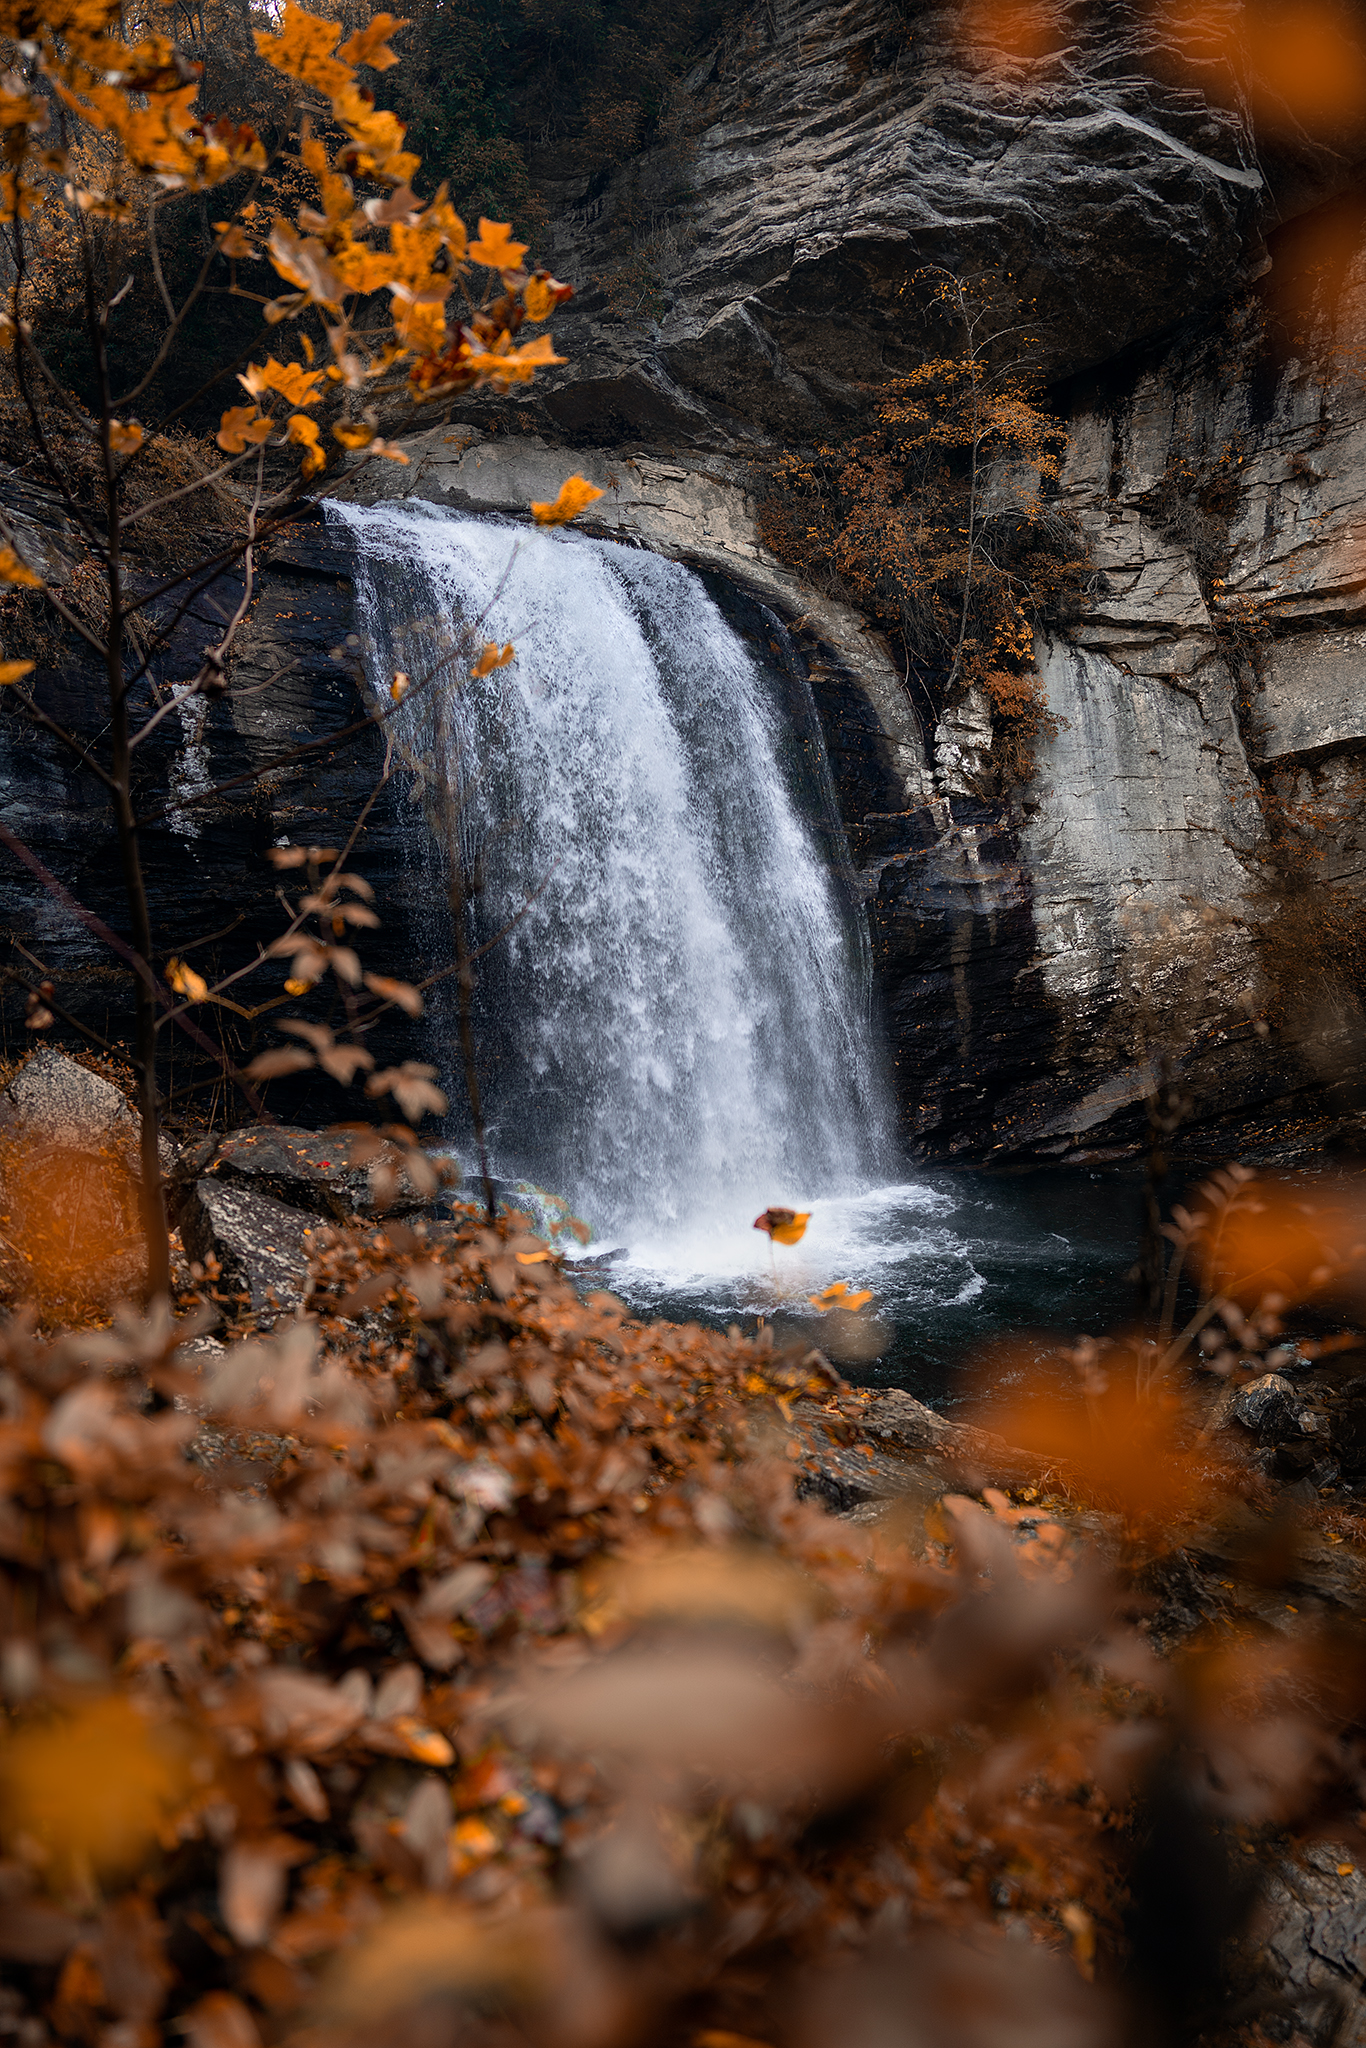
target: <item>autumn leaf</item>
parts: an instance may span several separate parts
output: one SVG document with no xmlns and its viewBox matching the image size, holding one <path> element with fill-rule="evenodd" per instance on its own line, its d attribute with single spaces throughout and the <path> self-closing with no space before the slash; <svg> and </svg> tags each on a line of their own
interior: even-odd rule
<svg viewBox="0 0 1366 2048">
<path fill-rule="evenodd" d="M 811 1212 L 796 1212 L 788 1208 L 771 1207 L 756 1218 L 753 1227 L 768 1234 L 773 1241 L 788 1246 L 796 1244 L 803 1237 Z"/>
<path fill-rule="evenodd" d="M 560 282 L 545 272 L 536 272 L 528 280 L 522 291 L 523 306 L 529 319 L 538 322 L 548 317 L 557 305 L 573 296 L 573 287 Z"/>
<path fill-rule="evenodd" d="M 331 308 L 339 306 L 346 287 L 331 258 L 326 244 L 316 236 L 300 237 L 283 220 L 277 220 L 272 229 L 268 245 L 271 263 L 277 272 L 301 291 L 305 301 Z M 291 396 L 292 403 L 302 402 Z"/>
<path fill-rule="evenodd" d="M 248 444 L 258 444 L 267 439 L 273 429 L 273 422 L 253 405 L 230 408 L 223 413 L 216 437 L 218 445 L 227 452 L 235 454 L 243 452 Z"/>
<path fill-rule="evenodd" d="M 213 224 L 220 237 L 218 246 L 220 254 L 231 259 L 254 259 L 257 253 L 239 224 L 223 221 Z"/>
<path fill-rule="evenodd" d="M 317 422 L 302 414 L 292 414 L 286 423 L 289 442 L 304 446 L 305 452 L 302 468 L 304 476 L 312 476 L 326 466 L 327 456 L 319 444 L 319 428 Z"/>
<path fill-rule="evenodd" d="M 184 962 L 173 958 L 168 962 L 167 977 L 173 990 L 195 1003 L 209 1000 L 210 991 L 207 982 Z"/>
<path fill-rule="evenodd" d="M 282 364 L 270 357 L 264 365 L 253 365 L 238 377 L 239 382 L 254 399 L 270 391 L 278 392 L 289 405 L 317 405 L 322 395 L 318 388 L 323 376 L 322 371 L 307 371 L 298 363 Z"/>
<path fill-rule="evenodd" d="M 155 1844 L 159 1829 L 185 1788 L 187 1758 L 176 1742 L 125 1697 L 109 1694 L 60 1717 L 31 1724 L 9 1734 L 0 1749 L 0 1813 L 7 1833 L 30 1838 L 63 1866 L 110 1872 L 133 1868 Z"/>
<path fill-rule="evenodd" d="M 12 660 L 10 661 L 0 661 L 0 686 L 17 682 L 34 670 L 36 664 L 30 660 Z"/>
<path fill-rule="evenodd" d="M 255 1057 L 245 1070 L 247 1077 L 253 1080 L 267 1080 L 310 1068 L 316 1065 L 312 1054 L 300 1047 L 275 1047 Z"/>
<path fill-rule="evenodd" d="M 0 547 L 0 580 L 28 587 L 40 587 L 42 579 L 30 568 L 11 547 Z"/>
<path fill-rule="evenodd" d="M 835 1308 L 851 1311 L 860 1310 L 874 1298 L 870 1290 L 852 1291 L 847 1282 L 835 1282 L 818 1294 L 808 1297 L 812 1306 L 822 1313 Z"/>
<path fill-rule="evenodd" d="M 340 35 L 340 25 L 321 18 L 286 0 L 279 36 L 257 29 L 254 38 L 258 54 L 272 67 L 333 98 L 352 82 L 350 65 L 332 54 Z"/>
<path fill-rule="evenodd" d="M 260 2036 L 250 2010 L 234 1994 L 212 1990 L 186 2012 L 179 2024 L 189 2041 L 189 2048 L 260 2048 Z"/>
<path fill-rule="evenodd" d="M 125 424 L 115 420 L 110 422 L 109 439 L 111 449 L 117 454 L 130 454 L 142 446 L 144 431 L 140 425 L 131 422 Z"/>
<path fill-rule="evenodd" d="M 387 38 L 410 25 L 409 19 L 393 17 L 385 12 L 373 16 L 367 25 L 353 33 L 337 52 L 338 57 L 352 66 L 365 66 L 378 70 L 387 69 L 399 61 L 394 52 L 387 47 Z"/>
<path fill-rule="evenodd" d="M 494 671 L 507 665 L 514 659 L 515 649 L 513 643 L 506 643 L 500 650 L 498 644 L 492 642 L 486 644 L 471 670 L 472 679 L 481 679 Z"/>
<path fill-rule="evenodd" d="M 365 986 L 385 1000 L 394 1002 L 411 1017 L 419 1017 L 423 1011 L 423 1000 L 417 989 L 407 982 L 367 972 L 364 977 Z"/>
<path fill-rule="evenodd" d="M 517 271 L 528 246 L 510 240 L 510 224 L 494 222 L 480 217 L 478 238 L 468 246 L 468 257 L 481 266 L 500 270 Z"/>
<path fill-rule="evenodd" d="M 440 1115 L 445 1113 L 448 1103 L 446 1095 L 433 1084 L 437 1069 L 431 1065 L 408 1061 L 400 1067 L 388 1069 L 372 1074 L 366 1083 L 366 1091 L 372 1098 L 391 1092 L 403 1114 L 411 1124 L 416 1124 L 428 1110 Z"/>
<path fill-rule="evenodd" d="M 604 494 L 602 490 L 592 485 L 582 476 L 573 475 L 562 484 L 554 502 L 532 502 L 530 509 L 537 524 L 543 526 L 556 526 L 568 523 L 580 514 L 586 507 Z"/>
<path fill-rule="evenodd" d="M 404 671 L 396 671 L 391 682 L 389 693 L 392 701 L 396 704 L 402 702 L 410 687 L 410 678 Z"/>
<path fill-rule="evenodd" d="M 332 435 L 343 448 L 350 450 L 365 448 L 375 439 L 375 429 L 361 422 L 339 421 L 332 426 Z"/>
</svg>

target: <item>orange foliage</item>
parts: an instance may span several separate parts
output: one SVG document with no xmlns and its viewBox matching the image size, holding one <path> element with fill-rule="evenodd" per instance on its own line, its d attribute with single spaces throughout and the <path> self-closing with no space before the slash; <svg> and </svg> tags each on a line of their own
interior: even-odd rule
<svg viewBox="0 0 1366 2048">
<path fill-rule="evenodd" d="M 188 1750 L 180 1731 L 159 1721 L 147 1701 L 139 1705 L 125 1695 L 107 1694 L 49 1721 L 30 1722 L 0 1746 L 0 1810 L 8 1838 L 31 1841 L 53 1860 L 61 1882 L 87 1875 L 118 1876 L 138 1866 L 155 1846 L 162 1823 L 184 1800 L 191 1785 Z M 122 1540 L 116 1517 L 110 1527 L 98 1515 L 91 1519 L 88 1547 L 98 1552 Z"/>
<path fill-rule="evenodd" d="M 341 25 L 287 0 L 277 30 L 256 30 L 256 49 L 268 67 L 325 98 L 340 145 L 329 149 L 301 117 L 296 163 L 321 203 L 300 205 L 293 224 L 277 211 L 259 248 L 264 173 L 280 166 L 250 124 L 198 116 L 198 70 L 161 34 L 126 44 L 113 0 L 61 0 L 43 16 L 0 20 L 0 31 L 28 39 L 35 64 L 72 118 L 72 136 L 53 149 L 48 98 L 13 71 L 0 80 L 0 120 L 8 165 L 0 218 L 16 228 L 62 196 L 70 212 L 119 222 L 132 217 L 125 192 L 131 177 L 155 180 L 156 190 L 201 192 L 248 173 L 237 208 L 215 224 L 219 250 L 234 262 L 266 257 L 291 290 L 265 305 L 266 320 L 279 324 L 316 306 L 326 317 L 331 362 L 316 371 L 273 360 L 248 369 L 239 380 L 261 409 L 232 408 L 223 415 L 218 443 L 229 456 L 246 460 L 256 446 L 299 447 L 304 479 L 325 469 L 330 451 L 307 421 L 271 410 L 274 396 L 291 406 L 318 404 L 328 382 L 351 392 L 402 364 L 415 399 L 529 381 L 542 366 L 559 362 L 548 334 L 519 345 L 515 338 L 524 319 L 542 320 L 570 290 L 522 267 L 526 246 L 511 239 L 509 224 L 484 220 L 472 245 L 443 188 L 425 205 L 411 190 L 419 159 L 404 148 L 404 126 L 356 77 L 362 67 L 385 70 L 397 61 L 387 39 L 407 24 L 382 13 L 340 45 Z M 144 435 L 138 423 L 111 422 L 102 429 L 114 454 L 135 455 Z M 355 326 L 359 303 L 387 287 L 392 296 L 392 322 Z M 468 288 L 469 263 L 496 271 L 499 296 L 480 300 Z M 7 334 L 24 347 L 18 300 L 28 284 L 23 270 L 13 283 Z M 387 198 L 358 199 L 357 178 L 390 186 Z M 109 160 L 93 183 L 89 136 L 97 137 Z M 391 451 L 372 438 L 362 459 Z"/>
<path fill-rule="evenodd" d="M 1219 1487 L 1220 1461 L 1193 1440 L 1183 1402 L 1171 1389 L 1142 1394 L 1126 1357 L 1120 1357 L 1112 1371 L 1083 1356 L 1076 1386 L 1061 1390 L 1054 1380 L 1022 1372 L 1008 1396 L 985 1409 L 981 1419 L 994 1431 L 1035 1455 L 1088 1502 L 1120 1512 L 1129 1524 L 1167 1526 L 1186 1518 Z"/>
<path fill-rule="evenodd" d="M 807 575 L 865 606 L 901 639 L 909 666 L 934 700 L 977 686 L 1013 731 L 1005 753 L 1009 772 L 1028 773 L 1031 740 L 1051 725 L 1033 662 L 1034 634 L 1041 616 L 1071 600 L 1082 545 L 1047 494 L 1057 480 L 1065 430 L 1038 405 L 1026 365 L 997 363 L 988 288 L 936 273 L 929 286 L 931 313 L 958 321 L 964 339 L 959 355 L 935 354 L 914 370 L 878 386 L 874 428 L 842 446 L 822 445 L 813 456 L 788 454 L 773 468 L 759 517 L 763 537 L 773 551 Z"/>
<path fill-rule="evenodd" d="M 1200 1214 L 1196 1243 L 1201 1274 L 1206 1289 L 1251 1311 L 1270 1296 L 1278 1308 L 1289 1307 L 1347 1284 L 1360 1293 L 1360 1268 L 1366 1256 L 1366 1214 L 1359 1193 L 1325 1192 L 1309 1184 L 1260 1177 L 1207 1219 Z"/>
</svg>

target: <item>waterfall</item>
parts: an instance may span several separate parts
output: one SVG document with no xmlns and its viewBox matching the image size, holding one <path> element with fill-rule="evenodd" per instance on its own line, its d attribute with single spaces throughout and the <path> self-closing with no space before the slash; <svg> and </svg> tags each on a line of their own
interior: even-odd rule
<svg viewBox="0 0 1366 2048">
<path fill-rule="evenodd" d="M 774 682 L 690 570 L 646 551 L 448 514 L 412 501 L 365 509 L 333 502 L 327 515 L 349 533 L 355 556 L 358 625 L 372 686 L 385 697 L 395 668 L 419 674 L 454 625 L 517 647 L 513 664 L 474 682 L 463 662 L 396 720 L 425 773 L 460 776 L 462 858 L 481 875 L 476 943 L 509 928 L 480 962 L 479 1027 L 494 1170 L 562 1193 L 602 1236 L 633 1239 L 748 1224 L 758 1209 L 853 1193 L 876 1167 L 883 1119 L 858 918 L 840 899 L 791 765 L 802 749 L 785 730 Z M 448 1005 L 429 1056 L 441 1061 L 456 1115 L 464 1098 Z M 442 902 L 439 877 L 416 850 L 414 885 Z M 802 739 L 819 754 L 809 788 L 830 787 L 815 725 Z"/>
</svg>

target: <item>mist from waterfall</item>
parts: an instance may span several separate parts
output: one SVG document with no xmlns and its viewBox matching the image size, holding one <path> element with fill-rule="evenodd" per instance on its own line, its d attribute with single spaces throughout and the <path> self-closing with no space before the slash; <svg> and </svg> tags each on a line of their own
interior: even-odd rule
<svg viewBox="0 0 1366 2048">
<path fill-rule="evenodd" d="M 482 872 L 475 943 L 517 920 L 480 963 L 480 1033 L 494 1170 L 563 1193 L 602 1237 L 641 1241 L 746 1229 L 757 1209 L 853 1195 L 876 1172 L 885 1122 L 868 1011 L 866 951 L 856 915 L 840 901 L 810 817 L 812 793 L 830 790 L 817 726 L 802 736 L 813 765 L 803 817 L 791 785 L 792 746 L 768 675 L 690 570 L 644 550 L 449 514 L 411 501 L 368 508 L 328 506 L 354 544 L 358 619 L 372 686 L 385 695 L 395 668 L 421 674 L 450 628 L 477 622 L 478 638 L 514 642 L 513 664 L 472 682 L 463 663 L 399 721 L 426 773 L 460 775 L 463 858 Z M 452 1035 L 429 1055 L 441 1060 L 457 1112 L 463 1095 Z M 417 885 L 440 899 L 440 876 L 418 858 Z"/>
</svg>

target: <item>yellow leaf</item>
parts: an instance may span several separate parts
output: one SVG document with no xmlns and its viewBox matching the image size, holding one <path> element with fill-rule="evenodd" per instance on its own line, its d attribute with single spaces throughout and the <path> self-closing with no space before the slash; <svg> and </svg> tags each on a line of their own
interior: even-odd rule
<svg viewBox="0 0 1366 2048">
<path fill-rule="evenodd" d="M 497 223 L 481 217 L 479 224 L 479 238 L 468 246 L 468 257 L 482 266 L 501 270 L 518 270 L 528 246 L 510 240 L 510 223 Z"/>
<path fill-rule="evenodd" d="M 133 423 L 124 424 L 115 420 L 110 423 L 110 447 L 115 453 L 122 454 L 132 453 L 141 446 L 144 436 L 144 431 L 140 425 Z"/>
<path fill-rule="evenodd" d="M 0 661 L 0 685 L 15 683 L 34 670 L 36 665 L 33 661 L 23 660 L 14 660 L 10 661 Z"/>
<path fill-rule="evenodd" d="M 276 70 L 298 79 L 332 99 L 351 83 L 350 66 L 332 54 L 340 34 L 340 24 L 322 19 L 287 0 L 279 36 L 258 29 L 254 36 L 258 54 Z"/>
<path fill-rule="evenodd" d="M 399 671 L 394 674 L 390 689 L 391 699 L 396 703 L 400 703 L 410 687 L 410 678 L 405 672 Z"/>
<path fill-rule="evenodd" d="M 605 493 L 576 474 L 562 484 L 554 503 L 532 502 L 531 509 L 537 525 L 555 526 L 567 523 Z"/>
<path fill-rule="evenodd" d="M 309 981 L 292 977 L 285 981 L 284 986 L 286 992 L 293 996 L 298 997 L 308 993 L 312 985 Z"/>
<path fill-rule="evenodd" d="M 371 453 L 394 462 L 402 466 L 408 466 L 410 458 L 398 445 L 377 436 L 371 445 Z"/>
<path fill-rule="evenodd" d="M 255 406 L 239 406 L 227 410 L 223 413 L 216 438 L 219 446 L 229 453 L 242 453 L 248 444 L 257 444 L 268 438 L 274 423 L 267 417 L 260 414 Z"/>
<path fill-rule="evenodd" d="M 167 976 L 171 986 L 175 992 L 184 996 L 191 1002 L 202 1002 L 209 999 L 209 990 L 207 982 L 184 962 L 173 958 L 168 962 Z"/>
<path fill-rule="evenodd" d="M 554 295 L 540 276 L 532 276 L 523 289 L 523 302 L 528 319 L 535 321 L 546 319 L 556 304 Z"/>
<path fill-rule="evenodd" d="M 387 47 L 387 38 L 410 25 L 409 20 L 396 18 L 386 13 L 379 13 L 363 28 L 356 31 L 339 49 L 338 56 L 352 66 L 364 65 L 377 70 L 387 69 L 399 61 L 394 52 Z"/>
<path fill-rule="evenodd" d="M 416 1760 L 437 1767 L 446 1767 L 454 1761 L 454 1750 L 445 1737 L 417 1722 L 413 1716 L 395 1716 L 393 1724 L 395 1731 L 404 1742 L 409 1752 Z"/>
<path fill-rule="evenodd" d="M 369 445 L 375 438 L 375 431 L 373 427 L 357 422 L 341 421 L 334 424 L 331 431 L 334 437 L 342 447 L 351 450 L 363 448 Z"/>
<path fill-rule="evenodd" d="M 753 1227 L 768 1234 L 773 1241 L 785 1245 L 795 1245 L 803 1237 L 811 1212 L 798 1212 L 782 1207 L 771 1207 L 755 1219 Z"/>
<path fill-rule="evenodd" d="M 528 318 L 534 321 L 544 320 L 553 310 L 555 305 L 573 296 L 573 287 L 558 282 L 546 272 L 536 272 L 527 282 L 522 292 L 523 304 Z"/>
<path fill-rule="evenodd" d="M 856 1312 L 873 1299 L 872 1291 L 868 1290 L 852 1291 L 847 1282 L 835 1282 L 817 1295 L 808 1298 L 812 1306 L 823 1313 L 832 1308 L 839 1308 Z"/>
<path fill-rule="evenodd" d="M 244 373 L 239 374 L 238 381 L 253 399 L 268 391 L 277 391 L 289 405 L 313 405 L 320 401 L 321 394 L 317 388 L 322 379 L 322 371 L 308 371 L 296 363 L 282 364 L 270 357 L 264 365 L 253 365 Z"/>
<path fill-rule="evenodd" d="M 553 1255 L 548 1249 L 535 1252 L 515 1254 L 516 1263 L 527 1265 L 549 1261 Z"/>
<path fill-rule="evenodd" d="M 220 232 L 219 253 L 232 259 L 252 259 L 256 253 L 240 225 L 226 222 L 215 223 L 216 229 Z"/>
<path fill-rule="evenodd" d="M 28 587 L 40 587 L 41 579 L 20 557 L 11 547 L 0 547 L 0 580 Z"/>
<path fill-rule="evenodd" d="M 120 1696 L 106 1696 L 55 1719 L 30 1724 L 9 1735 L 0 1748 L 0 1806 L 8 1832 L 28 1837 L 64 1865 L 105 1872 L 131 1869 L 155 1847 L 158 1831 L 186 1788 L 186 1757 L 133 1704 Z"/>
<path fill-rule="evenodd" d="M 276 220 L 268 244 L 271 262 L 278 273 L 302 292 L 308 302 L 336 309 L 344 294 L 345 286 L 324 242 L 316 237 L 301 238 L 283 221 Z"/>
<path fill-rule="evenodd" d="M 471 676 L 475 679 L 479 679 L 510 663 L 514 657 L 515 649 L 513 643 L 507 643 L 500 651 L 497 643 L 486 643 L 471 671 Z"/>
<path fill-rule="evenodd" d="M 326 466 L 327 456 L 319 444 L 319 430 L 317 422 L 302 414 L 292 414 L 286 422 L 289 442 L 304 446 L 305 452 L 302 468 L 305 477 L 315 475 Z"/>
</svg>

